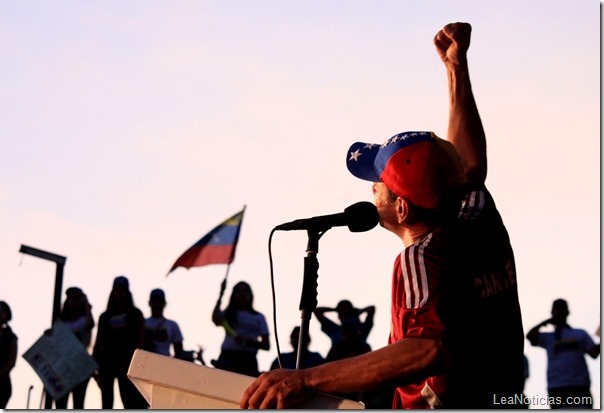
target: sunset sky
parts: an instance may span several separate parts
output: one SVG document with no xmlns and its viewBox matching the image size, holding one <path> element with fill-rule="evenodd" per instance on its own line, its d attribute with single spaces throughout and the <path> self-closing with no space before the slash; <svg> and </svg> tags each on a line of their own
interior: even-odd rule
<svg viewBox="0 0 604 413">
<path fill-rule="evenodd" d="M 0 299 L 8 302 L 13 311 L 12 327 L 19 338 L 19 358 L 12 374 L 13 394 L 7 408 L 25 409 L 29 385 L 34 385 L 29 408 L 39 408 L 42 384 L 22 355 L 51 324 L 55 266 L 50 262 L 18 253 L 23 244 L 67 257 L 63 287 L 78 286 L 88 294 L 95 319 L 105 310 L 114 276 L 127 275 L 136 305 L 149 317 L 148 295 L 153 288 L 164 288 L 167 298 L 166 316 L 180 323 L 186 350 L 204 346 L 206 362 L 218 356 L 224 332 L 210 321 L 226 265 L 168 271 L 178 256 L 215 226 L 247 206 L 235 260 L 230 269 L 225 302 L 237 281 L 244 280 L 252 284 L 256 308 L 268 318 L 272 350 L 258 354 L 260 369 L 267 370 L 276 355 L 267 238 L 276 225 L 296 219 L 339 212 L 354 202 L 372 200 L 370 183 L 353 178 L 345 167 L 346 150 L 355 141 L 381 142 L 404 130 L 430 130 L 446 138 L 448 113 L 447 76 L 431 39 L 448 22 L 467 21 L 474 27 L 469 59 L 472 84 L 487 136 L 489 164 L 487 183 L 505 222 L 514 247 L 525 331 L 549 317 L 552 300 L 565 297 L 570 307 L 569 323 L 593 335 L 600 322 L 600 114 L 600 2 L 585 0 L 462 0 L 189 0 L 169 1 L 137 0 L 75 1 L 5 0 L 0 3 L 0 160 Z M 333 228 L 320 239 L 318 305 L 333 307 L 345 297 L 361 308 L 373 304 L 378 309 L 369 342 L 374 350 L 386 344 L 390 325 L 390 280 L 393 260 L 403 247 L 398 238 L 380 227 L 365 233 L 351 233 L 345 228 Z M 290 352 L 289 333 L 300 321 L 299 304 L 307 239 L 305 231 L 276 233 L 272 243 L 277 303 L 277 321 L 281 350 Z M 546 355 L 525 341 L 531 372 L 525 391 L 528 396 L 546 396 Z M 326 355 L 330 344 L 315 318 L 311 321 L 311 349 Z M 589 361 L 595 407 L 600 407 L 600 358 Z M 101 408 L 99 386 L 90 382 L 85 408 Z"/>
</svg>

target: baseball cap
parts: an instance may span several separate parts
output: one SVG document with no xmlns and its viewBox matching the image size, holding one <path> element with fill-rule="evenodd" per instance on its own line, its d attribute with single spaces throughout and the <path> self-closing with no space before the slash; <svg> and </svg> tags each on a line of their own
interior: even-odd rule
<svg viewBox="0 0 604 413">
<path fill-rule="evenodd" d="M 396 134 L 381 145 L 359 142 L 352 144 L 347 154 L 347 168 L 355 176 L 361 179 L 373 182 L 383 182 L 392 192 L 418 207 L 429 209 L 438 208 L 445 197 L 465 179 L 460 157 L 455 148 L 451 143 L 436 136 L 433 132 L 425 131 L 412 131 Z"/>
<path fill-rule="evenodd" d="M 129 282 L 127 278 L 125 276 L 121 275 L 115 278 L 113 284 L 113 288 L 120 287 L 129 288 Z"/>
<path fill-rule="evenodd" d="M 150 296 L 150 300 L 160 300 L 165 302 L 165 294 L 163 290 L 161 289 L 155 289 L 151 291 Z"/>
</svg>

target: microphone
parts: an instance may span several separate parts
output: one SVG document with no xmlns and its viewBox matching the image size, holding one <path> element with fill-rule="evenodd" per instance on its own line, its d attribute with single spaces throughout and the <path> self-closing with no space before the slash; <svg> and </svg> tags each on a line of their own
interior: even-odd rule
<svg viewBox="0 0 604 413">
<path fill-rule="evenodd" d="M 296 220 L 276 226 L 274 230 L 282 230 L 286 231 L 295 230 L 314 230 L 318 232 L 325 231 L 335 226 L 347 226 L 351 232 L 364 232 L 372 229 L 379 223 L 379 215 L 374 204 L 364 201 L 349 206 L 341 213 Z"/>
</svg>

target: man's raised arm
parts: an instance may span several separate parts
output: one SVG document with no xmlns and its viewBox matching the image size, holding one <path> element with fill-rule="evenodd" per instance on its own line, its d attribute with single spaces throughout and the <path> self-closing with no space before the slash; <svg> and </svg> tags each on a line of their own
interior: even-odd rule
<svg viewBox="0 0 604 413">
<path fill-rule="evenodd" d="M 486 137 L 473 94 L 469 76 L 467 57 L 467 51 L 470 45 L 471 32 L 472 28 L 469 23 L 452 23 L 445 26 L 435 36 L 434 41 L 437 51 L 447 70 L 449 90 L 450 108 L 447 140 L 454 144 L 462 159 L 465 173 L 469 181 L 474 182 L 484 183 L 487 173 Z"/>
</svg>

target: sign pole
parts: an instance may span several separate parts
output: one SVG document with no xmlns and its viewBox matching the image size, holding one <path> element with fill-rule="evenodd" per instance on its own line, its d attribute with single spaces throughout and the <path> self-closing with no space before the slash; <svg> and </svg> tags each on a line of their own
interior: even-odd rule
<svg viewBox="0 0 604 413">
<path fill-rule="evenodd" d="M 54 295 L 51 328 L 54 321 L 60 316 L 60 307 L 63 277 L 63 272 L 66 260 L 66 257 L 21 244 L 19 252 L 37 257 L 43 259 L 55 262 L 56 266 Z M 45 409 L 52 409 L 52 398 L 45 394 Z"/>
</svg>

